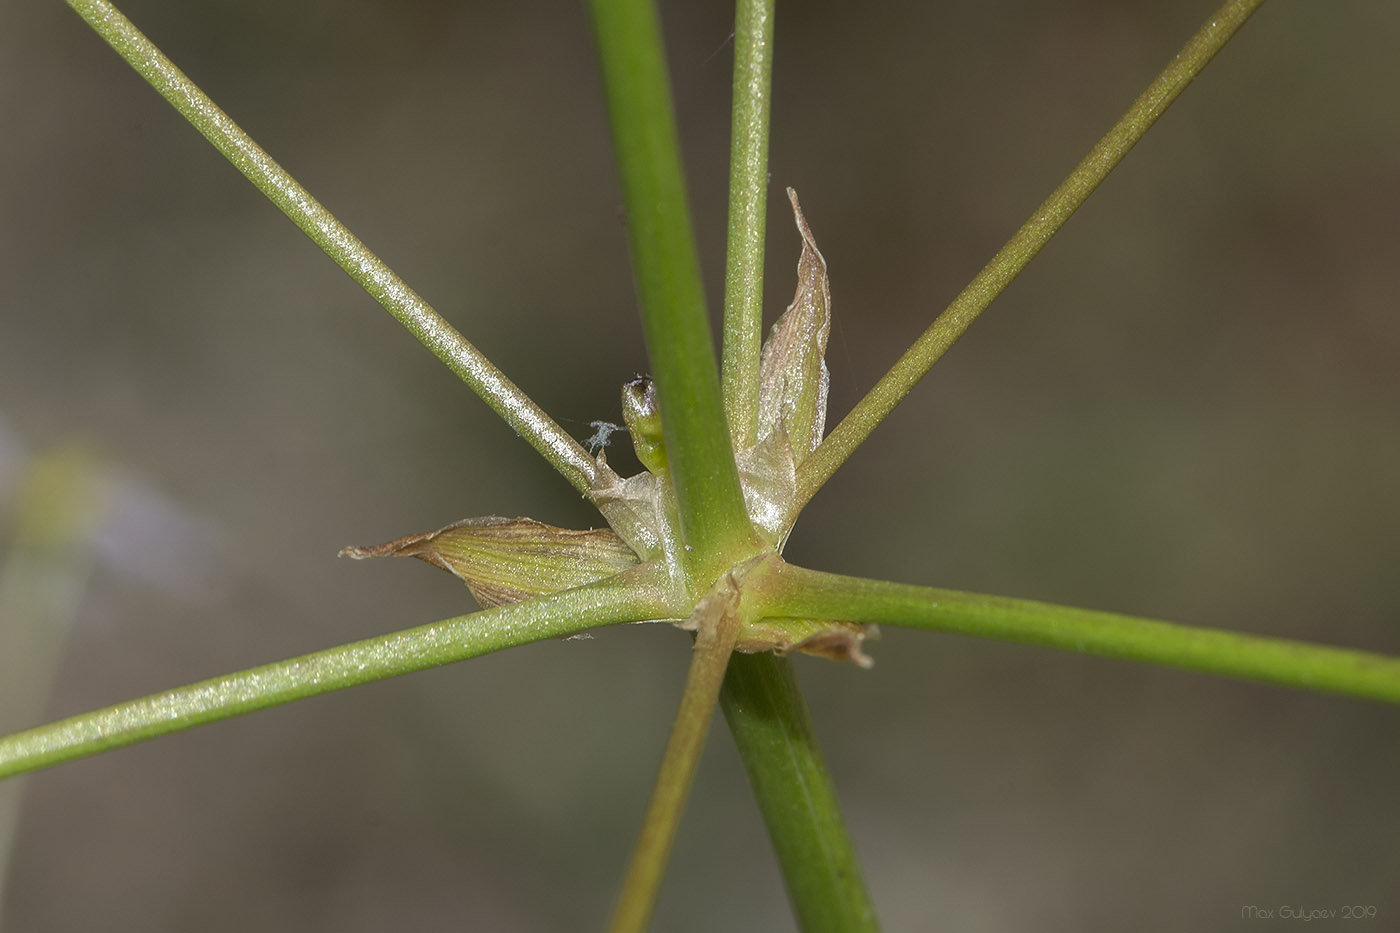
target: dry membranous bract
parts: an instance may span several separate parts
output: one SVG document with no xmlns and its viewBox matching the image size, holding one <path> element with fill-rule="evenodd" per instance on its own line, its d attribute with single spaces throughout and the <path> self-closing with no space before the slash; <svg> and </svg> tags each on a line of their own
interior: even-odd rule
<svg viewBox="0 0 1400 933">
<path fill-rule="evenodd" d="M 755 524 L 780 552 L 795 520 L 796 468 L 820 443 L 824 433 L 829 382 L 825 356 L 831 322 L 830 296 L 826 265 L 802 212 L 795 191 L 787 189 L 802 242 L 796 292 L 791 304 L 775 323 L 762 349 L 756 440 L 754 446 L 735 452 L 748 509 Z"/>
<path fill-rule="evenodd" d="M 482 608 L 502 605 L 583 585 L 626 571 L 639 562 L 633 550 L 615 534 L 607 529 L 583 531 L 556 527 L 528 518 L 485 517 L 459 521 L 433 532 L 406 536 L 375 547 L 346 547 L 339 554 L 356 559 L 389 556 L 414 556 L 450 572 L 462 579 Z"/>
<path fill-rule="evenodd" d="M 643 562 L 656 564 L 683 590 L 683 549 L 654 383 L 642 375 L 622 387 L 623 418 L 644 472 L 624 479 L 611 469 L 602 448 L 597 452 L 597 471 L 590 495 L 613 528 L 585 531 L 558 528 L 529 519 L 471 518 L 430 533 L 407 536 L 374 548 L 344 548 L 342 555 L 353 557 L 415 556 L 458 575 L 483 606 L 499 605 L 606 579 Z M 755 442 L 735 452 L 747 510 L 757 532 L 780 554 L 796 517 L 796 467 L 818 446 L 824 434 L 829 378 L 824 356 L 832 321 L 827 267 L 792 188 L 788 190 L 802 244 L 794 300 L 774 324 L 762 348 Z M 765 618 L 742 626 L 735 650 L 806 653 L 870 666 L 861 644 L 874 629 L 854 623 L 825 620 Z M 683 628 L 697 629 L 720 603 L 703 599 Z M 732 574 L 726 574 L 718 588 L 728 590 L 736 585 Z"/>
<path fill-rule="evenodd" d="M 824 432 L 829 381 L 825 357 L 831 323 L 831 306 L 827 268 L 792 188 L 788 192 L 803 243 L 798 265 L 798 286 L 793 301 L 773 327 L 761 353 L 758 442 L 781 432 L 788 434 L 795 461 L 800 462 L 821 443 Z"/>
</svg>

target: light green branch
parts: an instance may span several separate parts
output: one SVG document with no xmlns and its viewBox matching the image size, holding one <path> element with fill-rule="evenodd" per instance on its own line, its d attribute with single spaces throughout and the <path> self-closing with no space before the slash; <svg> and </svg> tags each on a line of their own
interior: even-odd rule
<svg viewBox="0 0 1400 933">
<path fill-rule="evenodd" d="M 644 565 L 615 577 L 554 595 L 474 613 L 215 678 L 48 724 L 0 739 L 0 779 L 200 725 L 300 699 L 437 666 L 544 639 L 569 635 L 597 626 L 672 616 L 649 584 L 650 566 Z"/>
<path fill-rule="evenodd" d="M 767 596 L 765 615 L 833 618 L 942 631 L 1144 662 L 1328 693 L 1400 704 L 1400 659 L 1361 651 L 1183 625 L 1007 597 L 983 595 L 842 576 L 787 565 L 761 584 Z"/>
<path fill-rule="evenodd" d="M 396 319 L 443 362 L 582 493 L 588 494 L 597 468 L 594 460 L 582 447 L 301 186 L 107 0 L 67 0 L 70 4 L 119 54 L 242 173 Z"/>
<path fill-rule="evenodd" d="M 728 226 L 721 376 L 725 409 L 735 449 L 751 448 L 756 442 L 760 363 L 770 111 L 774 24 L 774 0 L 739 0 L 736 6 Z"/>
<path fill-rule="evenodd" d="M 1121 118 L 991 260 L 798 469 L 794 516 L 906 395 L 1075 212 L 1165 110 L 1265 0 L 1228 0 L 1199 30 Z"/>
</svg>

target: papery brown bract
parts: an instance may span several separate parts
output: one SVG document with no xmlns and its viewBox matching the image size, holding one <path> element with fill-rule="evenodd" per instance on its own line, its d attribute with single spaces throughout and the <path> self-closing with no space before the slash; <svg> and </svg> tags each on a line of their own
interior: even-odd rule
<svg viewBox="0 0 1400 933">
<path fill-rule="evenodd" d="M 798 264 L 798 284 L 792 303 L 774 324 L 762 348 L 757 429 L 758 444 L 778 431 L 787 432 L 795 462 L 799 464 L 820 442 L 824 432 L 829 381 L 825 355 L 831 324 L 831 306 L 827 268 L 799 204 L 795 190 L 787 189 L 803 244 Z"/>
<path fill-rule="evenodd" d="M 432 532 L 405 536 L 375 547 L 346 547 L 339 554 L 356 559 L 392 556 L 416 557 L 450 572 L 465 582 L 480 605 L 485 608 L 557 592 L 605 579 L 627 570 L 639 562 L 633 549 L 610 529 L 579 530 L 560 528 L 528 518 L 507 519 L 495 516 L 462 520 Z"/>
<path fill-rule="evenodd" d="M 824 433 L 829 380 L 825 357 L 831 322 L 831 306 L 827 268 L 793 189 L 787 189 L 803 244 L 798 264 L 798 282 L 793 301 L 775 323 L 762 349 L 755 445 L 736 451 L 736 458 L 749 515 L 760 532 L 781 552 L 795 519 L 796 468 L 820 442 Z"/>
</svg>

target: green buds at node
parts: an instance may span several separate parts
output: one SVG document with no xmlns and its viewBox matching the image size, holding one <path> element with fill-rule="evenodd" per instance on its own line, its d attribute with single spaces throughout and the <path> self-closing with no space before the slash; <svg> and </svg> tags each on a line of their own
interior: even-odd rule
<svg viewBox="0 0 1400 933">
<path fill-rule="evenodd" d="M 527 518 L 486 517 L 460 521 L 433 532 L 408 536 L 374 547 L 346 547 L 339 554 L 354 559 L 411 555 L 450 572 L 462 579 L 483 608 L 514 602 L 595 582 L 622 572 L 639 563 L 635 552 L 608 528 L 584 531 L 556 527 Z"/>
<path fill-rule="evenodd" d="M 632 438 L 637 458 L 649 472 L 660 476 L 667 471 L 667 460 L 662 432 L 661 419 L 656 397 L 654 380 L 648 376 L 639 376 L 624 385 L 622 391 L 622 411 L 624 421 Z"/>
<path fill-rule="evenodd" d="M 650 376 L 639 375 L 622 386 L 621 401 L 623 420 L 632 439 L 636 456 L 646 470 L 634 476 L 623 479 L 611 469 L 601 451 L 598 456 L 598 469 L 589 493 L 616 533 L 644 560 L 660 559 L 673 581 L 683 579 L 681 544 L 655 385 Z"/>
</svg>

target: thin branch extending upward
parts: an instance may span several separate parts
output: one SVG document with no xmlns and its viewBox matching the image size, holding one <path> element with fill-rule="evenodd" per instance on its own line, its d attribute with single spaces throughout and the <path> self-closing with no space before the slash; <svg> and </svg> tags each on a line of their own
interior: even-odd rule
<svg viewBox="0 0 1400 933">
<path fill-rule="evenodd" d="M 725 409 L 736 450 L 754 446 L 758 405 L 766 219 L 766 204 L 775 0 L 746 0 L 736 5 L 728 225 L 721 375 Z"/>
<path fill-rule="evenodd" d="M 577 489 L 588 496 L 598 467 L 592 457 L 569 435 L 279 165 L 107 0 L 66 0 L 72 7 L 219 151 L 379 303 L 456 374 Z"/>
<path fill-rule="evenodd" d="M 926 374 L 939 359 L 1067 221 L 1193 79 L 1265 0 L 1227 0 L 1191 39 L 1126 112 L 1005 245 L 831 433 L 819 448 L 799 466 L 793 517 Z"/>
</svg>

